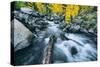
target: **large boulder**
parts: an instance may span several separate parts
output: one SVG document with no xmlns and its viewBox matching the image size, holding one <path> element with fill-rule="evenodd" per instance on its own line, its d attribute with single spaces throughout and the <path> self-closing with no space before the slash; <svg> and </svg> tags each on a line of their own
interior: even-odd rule
<svg viewBox="0 0 100 67">
<path fill-rule="evenodd" d="M 12 27 L 13 31 L 11 33 L 15 35 L 12 36 L 12 40 L 13 42 L 12 43 L 14 47 L 14 50 L 17 51 L 30 45 L 32 38 L 31 40 L 32 36 L 32 32 L 28 29 L 20 22 L 18 20 L 14 19 L 12 22 L 13 26 Z"/>
</svg>

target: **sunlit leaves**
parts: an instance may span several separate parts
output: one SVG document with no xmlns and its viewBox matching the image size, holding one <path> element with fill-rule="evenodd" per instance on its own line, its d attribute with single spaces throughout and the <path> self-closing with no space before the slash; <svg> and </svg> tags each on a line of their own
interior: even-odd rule
<svg viewBox="0 0 100 67">
<path fill-rule="evenodd" d="M 42 3 L 38 2 L 35 3 L 35 4 L 37 8 L 38 12 L 42 13 L 40 14 L 45 14 L 46 13 L 46 9 L 44 5 Z"/>
<path fill-rule="evenodd" d="M 68 5 L 67 7 L 66 5 L 65 16 L 66 23 L 69 23 L 71 19 L 71 16 L 73 18 L 78 15 L 78 14 L 80 7 L 77 5 Z"/>
<path fill-rule="evenodd" d="M 59 4 L 49 4 L 49 6 L 50 10 L 54 13 L 57 13 L 58 14 L 63 12 L 63 5 Z"/>
</svg>

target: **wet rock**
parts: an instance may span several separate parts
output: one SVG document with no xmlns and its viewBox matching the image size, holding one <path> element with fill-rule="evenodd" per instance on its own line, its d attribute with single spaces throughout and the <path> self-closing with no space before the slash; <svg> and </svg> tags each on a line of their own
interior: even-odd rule
<svg viewBox="0 0 100 67">
<path fill-rule="evenodd" d="M 38 19 L 34 22 L 38 25 L 47 25 L 48 24 L 45 20 L 41 19 Z"/>
<path fill-rule="evenodd" d="M 35 17 L 39 17 L 41 15 L 39 13 L 34 11 L 33 13 L 32 11 L 32 16 Z"/>
<path fill-rule="evenodd" d="M 53 17 L 49 16 L 47 16 L 46 19 L 50 21 L 53 21 Z"/>
<path fill-rule="evenodd" d="M 93 29 L 92 28 L 87 31 L 93 33 L 94 33 Z"/>
<path fill-rule="evenodd" d="M 59 23 L 59 28 L 62 29 L 66 28 L 66 22 L 64 21 L 60 22 Z"/>
<path fill-rule="evenodd" d="M 80 26 L 78 25 L 73 28 L 78 31 L 80 28 Z"/>
<path fill-rule="evenodd" d="M 33 10 L 29 8 L 24 7 L 20 9 L 21 11 L 28 14 L 32 14 Z"/>
<path fill-rule="evenodd" d="M 40 19 L 38 19 L 34 22 L 36 23 L 32 26 L 34 26 L 39 29 L 41 30 L 45 30 L 43 29 L 47 28 L 48 23 L 44 20 Z"/>
<path fill-rule="evenodd" d="M 78 52 L 76 48 L 74 47 L 71 48 L 71 53 L 72 55 L 76 55 Z"/>
<path fill-rule="evenodd" d="M 59 24 L 59 21 L 54 21 L 55 24 Z"/>
<path fill-rule="evenodd" d="M 53 14 L 51 16 L 47 16 L 47 20 L 52 21 L 60 21 L 64 20 L 64 16 L 60 15 L 62 16 L 59 15 Z"/>
<path fill-rule="evenodd" d="M 70 23 L 70 26 L 67 28 L 72 32 L 76 32 L 80 30 L 80 26 L 77 22 L 76 24 L 74 23 Z"/>
</svg>

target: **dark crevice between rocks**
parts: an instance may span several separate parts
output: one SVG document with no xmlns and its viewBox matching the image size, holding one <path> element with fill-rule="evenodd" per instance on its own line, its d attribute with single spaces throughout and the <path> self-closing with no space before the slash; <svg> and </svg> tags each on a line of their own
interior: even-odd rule
<svg viewBox="0 0 100 67">
<path fill-rule="evenodd" d="M 73 48 L 72 46 L 70 51 L 72 55 L 72 56 L 77 54 L 78 53 L 77 49 L 73 46 Z"/>
</svg>

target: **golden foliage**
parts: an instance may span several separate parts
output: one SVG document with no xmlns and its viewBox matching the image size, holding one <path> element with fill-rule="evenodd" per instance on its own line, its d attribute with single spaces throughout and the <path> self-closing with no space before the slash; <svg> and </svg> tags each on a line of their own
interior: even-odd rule
<svg viewBox="0 0 100 67">
<path fill-rule="evenodd" d="M 68 5 L 67 7 L 66 5 L 65 14 L 65 18 L 67 25 L 70 21 L 72 16 L 72 18 L 73 18 L 78 15 L 78 14 L 80 7 L 77 5 Z"/>
<path fill-rule="evenodd" d="M 38 12 L 42 13 L 40 14 L 45 14 L 46 13 L 46 9 L 44 5 L 43 4 L 39 2 L 35 2 L 35 4 L 37 8 Z"/>
<path fill-rule="evenodd" d="M 63 12 L 63 5 L 59 4 L 49 4 L 49 8 L 53 13 L 57 13 L 58 14 Z"/>
</svg>

